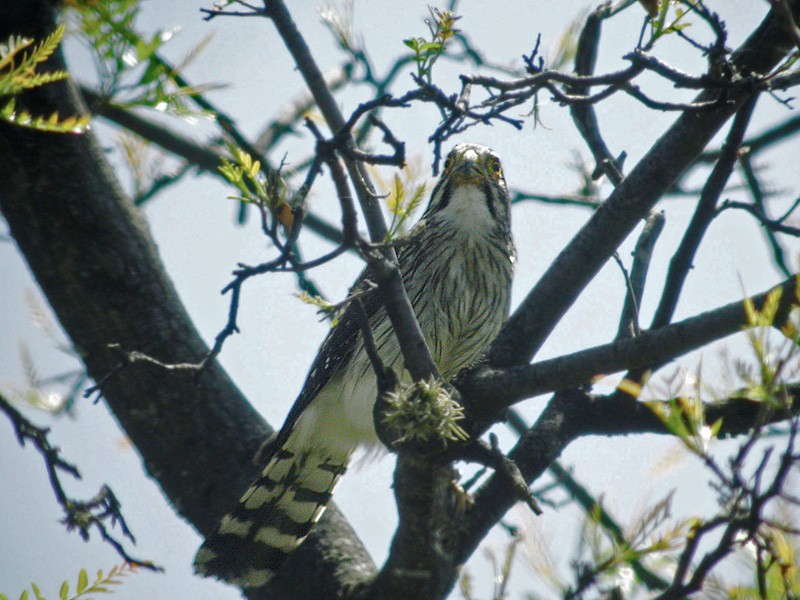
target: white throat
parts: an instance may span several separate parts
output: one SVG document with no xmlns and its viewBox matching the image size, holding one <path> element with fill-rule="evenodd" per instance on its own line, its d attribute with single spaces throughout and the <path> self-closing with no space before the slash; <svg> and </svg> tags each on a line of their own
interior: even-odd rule
<svg viewBox="0 0 800 600">
<path fill-rule="evenodd" d="M 467 234 L 478 233 L 482 234 L 496 225 L 495 220 L 489 211 L 484 192 L 479 187 L 472 185 L 460 187 L 453 192 L 446 207 L 441 212 L 442 217 L 454 222 L 458 230 Z"/>
</svg>

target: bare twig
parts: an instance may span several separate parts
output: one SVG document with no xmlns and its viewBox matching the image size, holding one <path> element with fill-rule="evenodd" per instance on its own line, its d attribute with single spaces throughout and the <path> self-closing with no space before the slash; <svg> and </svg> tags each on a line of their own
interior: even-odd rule
<svg viewBox="0 0 800 600">
<path fill-rule="evenodd" d="M 592 176 L 596 179 L 605 173 L 614 186 L 622 180 L 622 162 L 614 158 L 601 135 L 595 111 L 590 104 L 577 104 L 570 107 L 571 114 L 577 128 L 586 142 L 595 159 L 595 168 Z M 599 44 L 602 21 L 608 17 L 608 3 L 601 5 L 589 14 L 579 37 L 575 60 L 575 72 L 582 76 L 591 76 L 594 72 Z M 591 88 L 585 84 L 566 88 L 570 94 L 587 95 Z"/>
<path fill-rule="evenodd" d="M 651 325 L 653 329 L 664 326 L 669 323 L 676 307 L 682 287 L 691 267 L 694 256 L 708 227 L 716 214 L 716 206 L 739 156 L 739 150 L 758 97 L 753 95 L 737 114 L 718 161 L 704 186 L 698 205 L 679 247 L 672 259 L 660 302 Z"/>
<path fill-rule="evenodd" d="M 127 109 L 115 105 L 103 99 L 97 92 L 83 85 L 80 90 L 93 111 L 120 126 L 159 146 L 168 152 L 177 156 L 217 177 L 224 180 L 219 170 L 223 158 L 227 158 L 226 154 L 210 146 L 201 144 L 162 124 L 150 120 Z M 304 220 L 304 225 L 322 237 L 336 244 L 342 243 L 342 235 L 339 229 L 313 214 L 306 214 Z"/>
<path fill-rule="evenodd" d="M 131 557 L 120 542 L 110 534 L 106 525 L 106 520 L 113 526 L 118 524 L 124 536 L 135 544 L 135 540 L 122 515 L 120 505 L 109 486 L 103 485 L 95 497 L 87 501 L 76 500 L 67 496 L 60 479 L 60 472 L 66 473 L 77 479 L 82 478 L 77 467 L 62 458 L 60 449 L 51 445 L 48 438 L 49 429 L 37 427 L 22 415 L 4 396 L 0 395 L 0 409 L 11 421 L 20 445 L 24 446 L 26 441 L 31 441 L 44 459 L 49 480 L 57 501 L 64 512 L 64 523 L 68 530 L 77 529 L 82 539 L 88 542 L 90 528 L 95 527 L 103 539 L 112 546 L 121 558 L 129 563 L 155 571 L 164 570 L 150 561 L 144 561 Z"/>
<path fill-rule="evenodd" d="M 635 246 L 633 253 L 633 265 L 631 271 L 617 335 L 617 339 L 634 336 L 640 334 L 639 311 L 653 250 L 665 223 L 664 211 L 656 213 L 652 213 L 648 218 Z"/>
<path fill-rule="evenodd" d="M 511 204 L 529 201 L 541 202 L 546 204 L 550 204 L 574 206 L 596 210 L 602 202 L 600 198 L 580 195 L 570 195 L 562 194 L 558 195 L 535 193 L 518 190 L 510 190 Z"/>
<path fill-rule="evenodd" d="M 382 260 L 375 256 L 367 259 L 370 269 L 381 289 L 386 308 L 399 341 L 407 368 L 415 379 L 426 379 L 438 372 L 423 337 L 401 279 L 394 250 L 390 247 L 382 247 Z M 336 135 L 346 131 L 346 122 L 320 71 L 287 8 L 282 0 L 274 0 L 265 7 L 266 11 L 293 57 L 330 129 Z M 377 201 L 378 196 L 362 161 L 345 159 L 345 164 L 362 209 L 371 240 L 380 244 L 386 239 L 387 228 Z M 343 193 L 349 197 L 346 181 L 339 176 L 340 169 L 335 157 L 330 156 L 328 162 L 341 201 Z M 355 149 L 355 143 L 349 134 L 343 134 L 345 147 L 351 150 Z"/>
<path fill-rule="evenodd" d="M 800 237 L 800 228 L 785 224 L 785 219 L 800 203 L 800 197 L 793 204 L 792 208 L 783 217 L 775 219 L 771 219 L 764 214 L 758 207 L 753 204 L 727 200 L 722 203 L 718 210 L 721 211 L 731 209 L 737 209 L 746 211 L 752 215 L 765 227 L 776 233 L 781 233 L 795 237 Z"/>
<path fill-rule="evenodd" d="M 749 153 L 744 153 L 741 158 L 740 162 L 741 168 L 756 209 L 766 217 L 767 209 L 765 205 L 765 194 L 749 155 Z M 764 233 L 770 246 L 772 249 L 774 262 L 780 271 L 787 275 L 789 271 L 785 258 L 785 252 L 775 235 L 773 229 L 766 227 Z"/>
<path fill-rule="evenodd" d="M 750 154 L 754 155 L 797 134 L 800 129 L 800 115 L 789 118 L 777 125 L 766 130 L 761 133 L 750 138 L 745 139 L 742 143 L 742 147 L 747 148 Z M 722 150 L 714 150 L 705 152 L 696 159 L 695 163 L 708 163 L 717 161 Z"/>
<path fill-rule="evenodd" d="M 670 586 L 656 598 L 662 600 L 684 598 L 700 590 L 714 568 L 739 545 L 752 544 L 757 548 L 757 561 L 761 564 L 765 552 L 769 554 L 772 560 L 781 560 L 774 548 L 770 548 L 768 531 L 764 527 L 768 521 L 764 513 L 768 504 L 778 499 L 786 499 L 785 490 L 791 470 L 797 466 L 800 456 L 795 453 L 795 444 L 800 420 L 796 416 L 791 419 L 785 447 L 776 465 L 770 464 L 769 459 L 775 447 L 766 448 L 752 473 L 743 473 L 745 460 L 755 446 L 754 442 L 758 437 L 757 433 L 749 437 L 741 446 L 735 460 L 731 461 L 728 474 L 720 472 L 712 484 L 720 493 L 720 511 L 713 517 L 695 524 L 682 551 Z M 709 534 L 716 536 L 716 543 L 710 546 L 690 572 L 690 564 Z M 771 479 L 768 485 L 762 484 L 767 478 Z M 781 530 L 782 526 L 776 523 L 774 528 Z M 760 585 L 765 592 L 765 584 L 761 580 Z"/>
<path fill-rule="evenodd" d="M 704 113 L 700 119 L 696 113 L 682 115 L 641 160 L 552 264 L 536 286 L 526 297 L 501 331 L 487 357 L 491 365 L 502 366 L 529 362 L 567 310 L 585 287 L 641 219 L 645 217 L 678 177 L 694 160 L 732 114 L 752 96 L 751 92 L 734 89 L 727 92 L 731 103 Z M 779 20 L 769 15 L 742 47 L 731 55 L 730 62 L 737 72 L 768 74 L 786 55 L 785 45 L 776 45 L 776 40 L 786 41 L 786 34 Z M 704 91 L 696 100 L 702 102 L 717 99 L 718 92 Z"/>
</svg>

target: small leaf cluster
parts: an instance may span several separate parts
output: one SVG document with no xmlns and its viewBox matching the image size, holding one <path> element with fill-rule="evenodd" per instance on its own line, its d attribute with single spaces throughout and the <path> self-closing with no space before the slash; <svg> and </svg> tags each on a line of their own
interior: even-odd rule
<svg viewBox="0 0 800 600">
<path fill-rule="evenodd" d="M 179 70 L 166 63 L 159 55 L 159 51 L 177 33 L 177 29 L 159 30 L 148 36 L 141 36 L 135 28 L 140 11 L 140 0 L 69 0 L 65 3 L 70 7 L 77 21 L 77 30 L 86 40 L 95 57 L 102 88 L 105 94 L 114 98 L 117 103 L 126 106 L 143 106 L 185 117 L 207 116 L 205 112 L 192 107 L 186 101 L 188 97 L 206 90 L 209 86 L 188 86 L 180 79 Z M 205 41 L 188 55 L 193 58 Z"/>
<path fill-rule="evenodd" d="M 60 70 L 44 72 L 37 71 L 38 67 L 48 59 L 56 50 L 64 34 L 65 30 L 63 24 L 38 45 L 34 45 L 34 40 L 19 36 L 13 36 L 0 45 L 0 98 L 12 96 L 0 110 L 0 119 L 15 125 L 44 131 L 66 133 L 79 133 L 85 130 L 89 121 L 89 116 L 71 117 L 62 120 L 56 112 L 47 117 L 31 115 L 28 111 L 18 109 L 15 96 L 21 92 L 66 79 L 68 74 Z"/>
<path fill-rule="evenodd" d="M 405 183 L 399 174 L 395 174 L 393 180 L 393 185 L 390 193 L 387 199 L 387 205 L 392 214 L 392 218 L 387 236 L 390 240 L 405 230 L 405 226 L 409 217 L 413 215 L 421 203 L 425 195 L 427 185 L 424 183 L 417 185 L 412 190 L 408 190 Z"/>
<path fill-rule="evenodd" d="M 573 585 L 564 587 L 565 596 L 578 595 L 590 586 L 596 586 L 607 594 L 621 593 L 623 598 L 630 596 L 637 585 L 636 568 L 640 568 L 646 561 L 653 565 L 660 560 L 670 563 L 669 553 L 681 547 L 689 527 L 689 521 L 670 523 L 672 498 L 672 492 L 648 508 L 636 520 L 631 528 L 620 537 L 612 536 L 603 524 L 603 515 L 607 513 L 599 500 L 587 514 L 581 537 L 582 552 L 586 553 L 586 559 L 577 564 L 577 580 Z"/>
<path fill-rule="evenodd" d="M 671 4 L 679 4 L 673 0 L 661 0 L 658 9 L 657 15 L 651 19 L 651 44 L 663 36 L 676 33 L 682 31 L 691 25 L 684 20 L 688 12 L 678 6 L 675 7 L 675 17 L 668 22 L 668 15 Z"/>
<path fill-rule="evenodd" d="M 383 417 L 384 424 L 400 434 L 394 443 L 413 442 L 428 442 L 437 440 L 448 441 L 465 441 L 469 439 L 468 433 L 457 423 L 464 419 L 464 411 L 443 383 L 432 378 L 427 381 L 420 381 L 409 384 L 401 384 L 397 390 L 387 393 L 384 397 L 386 404 Z"/>
<path fill-rule="evenodd" d="M 706 425 L 704 404 L 698 395 L 682 396 L 672 399 L 667 403 L 654 403 L 649 406 L 673 435 L 680 439 L 687 449 L 699 456 L 703 456 L 707 453 L 711 439 L 716 439 L 723 422 L 719 420 L 710 425 Z"/>
<path fill-rule="evenodd" d="M 765 403 L 773 409 L 787 409 L 787 396 L 783 393 L 784 386 L 782 382 L 791 379 L 788 369 L 797 362 L 800 338 L 798 334 L 797 319 L 788 319 L 783 323 L 776 323 L 783 293 L 782 288 L 776 288 L 770 292 L 759 311 L 749 297 L 744 302 L 744 309 L 747 323 L 746 334 L 756 362 L 757 374 L 744 374 L 748 385 L 743 392 L 749 398 Z M 770 343 L 769 335 L 775 325 L 780 325 L 778 328 L 785 338 L 783 350 L 773 347 Z M 795 300 L 800 303 L 800 281 L 795 287 Z"/>
<path fill-rule="evenodd" d="M 430 38 L 426 39 L 422 37 L 410 38 L 402 42 L 414 52 L 412 59 L 417 67 L 417 75 L 420 79 L 424 79 L 429 84 L 432 80 L 431 74 L 433 65 L 444 52 L 447 41 L 459 31 L 454 28 L 455 23 L 460 17 L 450 11 L 430 8 L 431 20 L 426 20 L 430 33 Z"/>
<path fill-rule="evenodd" d="M 386 181 L 377 169 L 372 172 L 378 186 L 385 195 L 385 201 L 391 217 L 386 238 L 386 242 L 392 240 L 406 231 L 409 218 L 413 216 L 424 199 L 428 186 L 427 182 L 421 179 L 421 169 L 412 162 L 407 162 L 403 169 L 394 173 L 391 182 Z"/>
<path fill-rule="evenodd" d="M 112 567 L 108 574 L 104 574 L 102 570 L 98 571 L 95 580 L 90 584 L 86 569 L 81 569 L 78 575 L 75 594 L 71 595 L 68 580 L 62 583 L 59 590 L 59 600 L 71 600 L 88 599 L 88 594 L 109 594 L 115 591 L 108 586 L 120 585 L 125 582 L 121 579 L 137 572 L 137 567 L 130 563 L 124 563 Z M 26 588 L 21 594 L 18 600 L 46 600 L 37 585 L 31 583 L 32 596 Z M 0 592 L 0 600 L 9 600 L 7 596 Z"/>
<path fill-rule="evenodd" d="M 300 301 L 306 304 L 317 307 L 318 312 L 331 318 L 331 326 L 335 327 L 338 323 L 343 308 L 343 304 L 335 304 L 330 302 L 319 295 L 313 295 L 305 291 L 295 295 Z"/>
<path fill-rule="evenodd" d="M 752 598 L 763 598 L 767 600 L 780 600 L 800 597 L 800 559 L 798 555 L 800 551 L 791 541 L 788 535 L 778 528 L 770 526 L 762 526 L 758 532 L 759 544 L 762 548 L 753 548 L 749 542 L 744 545 L 745 553 L 752 562 L 756 563 L 753 570 L 758 574 L 758 552 L 766 547 L 769 558 L 768 564 L 762 565 L 761 582 L 757 577 L 753 586 L 740 585 L 731 587 L 728 591 L 730 598 L 736 600 L 744 600 Z"/>
<path fill-rule="evenodd" d="M 294 220 L 292 210 L 287 201 L 288 187 L 278 172 L 271 171 L 265 174 L 260 161 L 255 159 L 248 153 L 237 147 L 231 147 L 231 153 L 234 160 L 223 159 L 223 165 L 218 168 L 223 176 L 239 190 L 240 194 L 227 197 L 244 203 L 250 203 L 269 210 L 277 220 L 281 222 L 286 228 L 291 228 Z"/>
</svg>

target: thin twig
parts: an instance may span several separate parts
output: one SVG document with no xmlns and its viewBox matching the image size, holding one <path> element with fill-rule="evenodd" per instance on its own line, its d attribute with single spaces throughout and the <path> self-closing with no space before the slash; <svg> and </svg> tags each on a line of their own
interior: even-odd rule
<svg viewBox="0 0 800 600">
<path fill-rule="evenodd" d="M 664 226 L 665 218 L 663 212 L 652 213 L 648 218 L 635 246 L 633 253 L 633 262 L 630 277 L 626 279 L 628 285 L 617 335 L 617 339 L 634 336 L 640 333 L 639 313 L 648 271 L 654 247 Z"/>
<path fill-rule="evenodd" d="M 672 258 L 660 302 L 651 325 L 652 329 L 662 327 L 669 323 L 677 305 L 681 290 L 691 268 L 693 259 L 707 229 L 716 214 L 716 206 L 737 161 L 742 141 L 757 100 L 757 96 L 752 96 L 737 113 L 719 158 L 703 189 L 698 205 L 679 247 Z"/>
<path fill-rule="evenodd" d="M 723 202 L 718 210 L 721 211 L 729 209 L 737 209 L 744 210 L 752 215 L 765 227 L 776 233 L 782 233 L 796 237 L 800 237 L 800 228 L 784 224 L 785 219 L 800 203 L 800 197 L 793 204 L 791 210 L 787 214 L 780 218 L 774 219 L 770 219 L 753 204 L 727 200 Z"/>
<path fill-rule="evenodd" d="M 111 545 L 122 559 L 129 563 L 155 571 L 164 571 L 161 567 L 149 561 L 140 560 L 132 557 L 128 554 L 123 545 L 108 532 L 105 522 L 110 521 L 112 527 L 118 524 L 123 535 L 135 543 L 135 540 L 123 517 L 119 503 L 112 491 L 107 485 L 103 485 L 95 497 L 87 501 L 76 500 L 69 497 L 64 490 L 60 477 L 61 471 L 77 479 L 82 479 L 77 467 L 62 458 L 60 449 L 51 445 L 48 438 L 49 429 L 37 427 L 22 415 L 4 396 L 0 394 L 0 410 L 10 419 L 19 443 L 23 447 L 26 441 L 30 441 L 43 457 L 51 487 L 65 515 L 63 521 L 68 530 L 77 529 L 83 540 L 88 541 L 90 528 L 94 526 L 105 541 Z"/>
</svg>

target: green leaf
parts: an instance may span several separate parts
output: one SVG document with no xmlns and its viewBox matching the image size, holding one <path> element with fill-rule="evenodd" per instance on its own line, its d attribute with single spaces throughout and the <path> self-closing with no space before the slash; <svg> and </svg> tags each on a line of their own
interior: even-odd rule
<svg viewBox="0 0 800 600">
<path fill-rule="evenodd" d="M 144 72 L 139 80 L 139 85 L 148 85 L 156 82 L 161 77 L 165 74 L 165 70 L 162 65 L 154 61 L 148 61 L 147 66 L 144 71 Z"/>
<path fill-rule="evenodd" d="M 85 569 L 81 569 L 79 573 L 77 587 L 77 594 L 80 595 L 85 591 L 88 585 L 88 578 L 87 573 Z"/>
<path fill-rule="evenodd" d="M 140 38 L 135 45 L 137 57 L 140 62 L 148 61 L 157 50 L 159 48 L 163 45 L 163 42 L 160 33 L 156 33 L 149 42 Z"/>
<path fill-rule="evenodd" d="M 89 588 L 88 592 L 95 593 L 113 593 L 108 588 L 98 585 L 94 585 L 90 588 Z M 108 582 L 111 583 L 117 583 L 115 582 Z"/>
<path fill-rule="evenodd" d="M 392 191 L 387 199 L 387 204 L 390 211 L 394 214 L 401 214 L 405 196 L 405 190 L 404 185 L 399 175 L 395 172 L 394 177 L 394 183 Z"/>
<path fill-rule="evenodd" d="M 67 600 L 69 593 L 69 585 L 67 581 L 63 581 L 59 591 L 59 599 L 62 600 Z"/>
<path fill-rule="evenodd" d="M 408 203 L 404 211 L 406 216 L 413 214 L 417 209 L 421 203 L 425 196 L 425 193 L 427 189 L 427 183 L 422 183 L 416 188 L 414 193 L 411 199 Z"/>
<path fill-rule="evenodd" d="M 37 116 L 35 117 L 26 111 L 20 111 L 16 110 L 16 105 L 13 97 L 0 111 L 0 120 L 22 127 L 43 131 L 59 133 L 82 133 L 89 126 L 90 115 L 86 115 L 79 117 L 68 117 L 62 121 L 59 118 L 58 113 L 53 113 L 48 117 Z"/>
<path fill-rule="evenodd" d="M 33 40 L 14 35 L 0 45 L 0 95 L 11 95 L 58 80 L 67 78 L 67 74 L 62 71 L 54 71 L 47 73 L 36 73 L 36 66 L 48 59 L 56 49 L 65 31 L 65 27 L 61 24 L 43 42 L 26 52 L 21 51 L 28 49 L 33 44 Z"/>
<path fill-rule="evenodd" d="M 770 326 L 775 322 L 775 318 L 779 309 L 783 291 L 782 288 L 775 288 L 769 292 L 761 311 L 761 323 L 765 326 Z"/>
<path fill-rule="evenodd" d="M 427 53 L 437 52 L 443 49 L 444 44 L 440 42 L 428 42 L 420 45 L 418 49 L 422 52 L 429 52 Z"/>
<path fill-rule="evenodd" d="M 758 313 L 751 298 L 744 298 L 743 305 L 745 312 L 747 324 L 751 327 L 755 327 L 758 321 Z"/>
<path fill-rule="evenodd" d="M 36 600 L 44 600 L 46 599 L 42 596 L 38 587 L 35 583 L 32 582 L 31 585 L 32 589 L 33 589 Z"/>
</svg>

